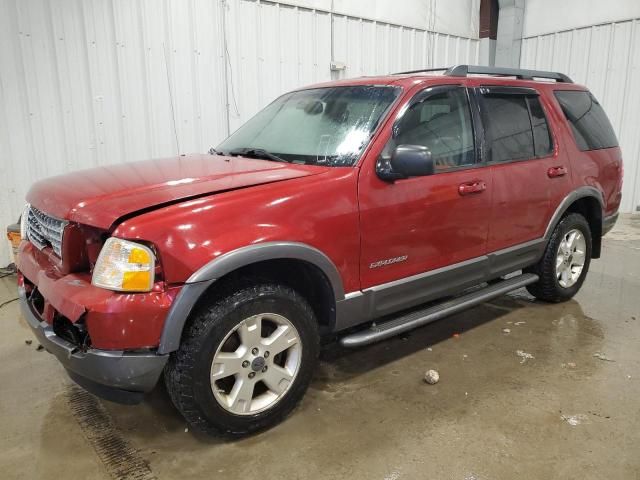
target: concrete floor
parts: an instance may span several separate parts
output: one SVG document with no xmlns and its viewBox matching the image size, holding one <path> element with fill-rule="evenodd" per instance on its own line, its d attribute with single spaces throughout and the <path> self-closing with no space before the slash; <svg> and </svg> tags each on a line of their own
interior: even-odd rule
<svg viewBox="0 0 640 480">
<path fill-rule="evenodd" d="M 192 434 L 173 407 L 161 386 L 141 405 L 130 407 L 99 401 L 74 387 L 52 356 L 24 342 L 32 337 L 14 301 L 0 310 L 0 478 L 170 479 L 175 478 L 327 479 L 358 478 L 388 480 L 429 478 L 446 479 L 640 479 L 640 217 L 623 219 L 606 238 L 602 259 L 594 262 L 584 287 L 574 301 L 558 305 L 537 304 L 523 290 L 398 338 L 353 352 L 328 347 L 309 392 L 298 409 L 282 426 L 243 441 L 225 442 Z M 0 303 L 15 297 L 15 278 L 0 279 Z M 440 372 L 440 382 L 432 387 L 421 381 L 425 370 L 433 368 Z"/>
</svg>

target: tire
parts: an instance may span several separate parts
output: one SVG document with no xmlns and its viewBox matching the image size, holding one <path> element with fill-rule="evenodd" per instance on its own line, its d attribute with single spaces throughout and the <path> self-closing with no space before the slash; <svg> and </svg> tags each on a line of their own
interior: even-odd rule
<svg viewBox="0 0 640 480">
<path fill-rule="evenodd" d="M 571 213 L 564 217 L 557 225 L 548 243 L 542 258 L 537 264 L 524 270 L 527 272 L 536 274 L 541 278 L 538 282 L 526 287 L 530 294 L 540 300 L 553 303 L 563 302 L 572 298 L 580 289 L 586 277 L 591 260 L 592 244 L 591 230 L 587 221 L 581 214 Z M 576 268 L 569 265 L 575 261 L 573 257 L 577 253 L 581 252 L 582 248 L 565 255 L 566 264 L 561 264 L 559 268 L 565 271 L 576 272 L 569 275 L 570 279 L 557 274 L 557 265 L 561 244 L 563 248 L 563 253 L 571 249 L 568 243 L 562 244 L 566 237 L 575 230 L 582 235 L 584 242 L 584 255 L 582 268 L 578 276 Z M 580 239 L 577 235 L 574 244 L 579 243 Z M 568 271 L 566 265 L 570 266 Z"/>
<path fill-rule="evenodd" d="M 303 397 L 311 380 L 319 355 L 319 338 L 317 321 L 307 301 L 294 290 L 278 284 L 266 283 L 241 287 L 197 311 L 185 328 L 179 349 L 171 355 L 164 373 L 168 392 L 175 406 L 194 429 L 214 436 L 240 437 L 266 429 L 279 423 L 293 410 Z M 271 355 L 267 348 L 277 349 L 284 348 L 283 353 Z M 256 330 L 250 330 L 260 323 L 262 336 L 256 336 Z M 278 338 L 281 343 L 274 341 L 268 346 L 268 340 Z M 251 388 L 250 395 L 244 387 Z M 237 370 L 238 374 L 228 374 Z"/>
</svg>

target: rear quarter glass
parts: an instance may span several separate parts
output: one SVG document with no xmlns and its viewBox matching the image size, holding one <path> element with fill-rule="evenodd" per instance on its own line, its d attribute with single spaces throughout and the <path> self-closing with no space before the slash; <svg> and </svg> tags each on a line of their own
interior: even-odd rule
<svg viewBox="0 0 640 480">
<path fill-rule="evenodd" d="M 601 105 L 589 91 L 560 91 L 556 90 L 554 93 L 572 130 L 578 148 L 583 151 L 595 150 L 618 147 L 618 141 L 612 126 Z"/>
</svg>

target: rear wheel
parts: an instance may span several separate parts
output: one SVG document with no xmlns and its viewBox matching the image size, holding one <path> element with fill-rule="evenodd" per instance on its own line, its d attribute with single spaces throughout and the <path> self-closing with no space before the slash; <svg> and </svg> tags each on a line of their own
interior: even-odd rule
<svg viewBox="0 0 640 480">
<path fill-rule="evenodd" d="M 564 217 L 556 227 L 548 243 L 543 257 L 537 264 L 525 271 L 537 274 L 541 278 L 538 282 L 526 288 L 532 295 L 541 300 L 551 302 L 560 302 L 572 298 L 579 290 L 586 277 L 590 263 L 592 246 L 591 230 L 585 218 L 581 214 L 573 213 Z"/>
<path fill-rule="evenodd" d="M 165 378 L 170 396 L 178 409 L 192 426 L 209 434 L 235 436 L 246 435 L 272 426 L 286 417 L 302 398 L 310 382 L 319 352 L 319 338 L 316 320 L 307 301 L 290 288 L 273 284 L 263 284 L 239 289 L 197 313 L 185 331 L 180 349 L 172 355 L 165 371 Z"/>
</svg>

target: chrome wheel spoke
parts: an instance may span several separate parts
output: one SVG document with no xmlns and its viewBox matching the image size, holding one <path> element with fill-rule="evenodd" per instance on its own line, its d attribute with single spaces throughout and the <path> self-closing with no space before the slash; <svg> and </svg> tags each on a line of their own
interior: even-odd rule
<svg viewBox="0 0 640 480">
<path fill-rule="evenodd" d="M 238 413 L 245 413 L 249 411 L 251 406 L 251 400 L 252 402 L 255 383 L 253 380 L 247 378 L 237 379 L 228 397 L 228 405 L 231 410 Z"/>
<path fill-rule="evenodd" d="M 292 328 L 287 325 L 280 325 L 269 337 L 263 338 L 261 342 L 265 349 L 269 351 L 271 355 L 276 355 L 286 350 L 292 346 L 298 343 L 298 337 L 296 332 Z"/>
<path fill-rule="evenodd" d="M 285 392 L 292 381 L 293 375 L 286 369 L 276 365 L 272 365 L 264 375 L 263 374 L 262 380 L 269 390 L 278 395 L 280 395 Z"/>
<path fill-rule="evenodd" d="M 242 322 L 238 329 L 238 334 L 239 334 L 241 343 L 246 347 L 250 349 L 254 346 L 259 344 L 261 339 L 262 321 L 262 316 L 255 316 L 249 318 Z"/>
<path fill-rule="evenodd" d="M 565 236 L 561 242 L 559 246 L 559 251 L 558 255 L 561 256 L 562 256 L 568 252 L 567 238 Z"/>
<path fill-rule="evenodd" d="M 214 358 L 211 371 L 211 380 L 214 381 L 239 373 L 242 369 L 242 365 L 243 359 L 241 354 L 237 351 L 235 352 L 219 352 Z"/>
<path fill-rule="evenodd" d="M 566 286 L 568 285 L 570 280 L 571 280 L 570 270 L 567 268 L 565 268 L 562 272 L 561 276 L 561 280 L 564 284 Z"/>
<path fill-rule="evenodd" d="M 581 268 L 584 264 L 586 256 L 584 252 L 577 250 L 573 255 L 573 265 L 580 266 Z"/>
</svg>

